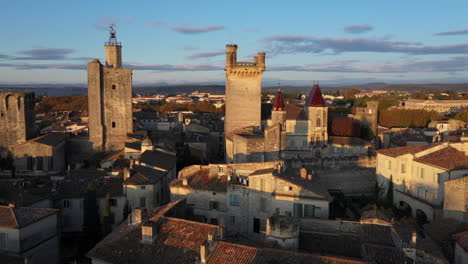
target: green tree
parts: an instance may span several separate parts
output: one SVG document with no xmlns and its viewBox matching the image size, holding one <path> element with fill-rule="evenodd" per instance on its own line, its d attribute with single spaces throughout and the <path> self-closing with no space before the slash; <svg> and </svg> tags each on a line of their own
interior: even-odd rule
<svg viewBox="0 0 468 264">
<path fill-rule="evenodd" d="M 100 237 L 100 223 L 98 210 L 96 190 L 93 182 L 89 182 L 88 184 L 86 193 L 84 199 L 83 222 L 83 230 L 85 235 L 88 242 L 87 247 L 91 248 L 99 241 Z"/>
<path fill-rule="evenodd" d="M 344 98 L 347 99 L 353 99 L 355 94 L 359 93 L 360 91 L 359 89 L 355 88 L 350 88 L 346 90 L 345 90 L 343 94 Z"/>
<path fill-rule="evenodd" d="M 390 176 L 389 185 L 387 191 L 387 199 L 392 205 L 393 203 L 393 181 L 392 176 Z"/>
</svg>

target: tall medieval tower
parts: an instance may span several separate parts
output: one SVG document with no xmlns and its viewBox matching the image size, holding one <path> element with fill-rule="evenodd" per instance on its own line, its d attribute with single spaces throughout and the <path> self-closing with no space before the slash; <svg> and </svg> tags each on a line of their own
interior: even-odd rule
<svg viewBox="0 0 468 264">
<path fill-rule="evenodd" d="M 122 64 L 121 51 L 122 47 L 120 42 L 117 42 L 116 33 L 112 25 L 111 28 L 109 42 L 105 42 L 105 65 L 102 65 L 99 60 L 95 59 L 88 64 L 88 90 L 89 124 L 89 136 L 95 150 L 116 150 L 123 149 L 128 133 L 133 133 L 132 108 L 132 69 L 128 68 L 122 68 Z"/>
<path fill-rule="evenodd" d="M 309 144 L 316 146 L 323 146 L 327 144 L 328 140 L 328 106 L 327 108 L 319 86 L 317 82 L 313 87 L 310 93 L 305 105 L 308 116 L 308 140 Z"/>
<path fill-rule="evenodd" d="M 225 127 L 225 135 L 228 135 L 236 130 L 248 127 L 254 127 L 254 129 L 260 129 L 261 125 L 261 98 L 262 76 L 265 66 L 265 52 L 259 52 L 254 58 L 254 62 L 237 62 L 237 45 L 226 45 L 226 64 L 225 68 L 226 74 L 226 98 Z"/>
<path fill-rule="evenodd" d="M 34 113 L 35 100 L 34 93 L 15 93 L 8 92 L 4 93 L 0 93 L 0 156 L 3 151 L 7 150 L 9 146 L 25 142 L 35 136 L 35 129 L 34 122 L 35 118 Z"/>
</svg>

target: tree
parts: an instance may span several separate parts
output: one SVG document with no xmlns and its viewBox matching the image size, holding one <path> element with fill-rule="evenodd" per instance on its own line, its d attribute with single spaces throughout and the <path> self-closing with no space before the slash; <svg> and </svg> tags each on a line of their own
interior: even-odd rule
<svg viewBox="0 0 468 264">
<path fill-rule="evenodd" d="M 388 185 L 387 194 L 387 198 L 390 203 L 393 204 L 393 181 L 392 176 L 390 176 L 389 187 Z"/>
<path fill-rule="evenodd" d="M 109 193 L 107 193 L 105 199 L 104 203 L 103 216 L 103 236 L 105 236 L 109 234 L 112 230 L 112 222 L 110 208 L 110 200 L 111 198 Z"/>
<path fill-rule="evenodd" d="M 87 246 L 91 248 L 99 241 L 100 237 L 100 223 L 98 210 L 96 190 L 93 182 L 89 182 L 85 196 L 84 201 L 83 224 L 83 230 L 85 235 L 88 242 Z"/>
<path fill-rule="evenodd" d="M 338 136 L 342 136 L 359 137 L 360 135 L 361 129 L 360 124 L 356 121 L 351 119 L 345 118 L 333 118 L 332 121 L 331 130 L 332 134 Z"/>
<path fill-rule="evenodd" d="M 356 88 L 350 88 L 346 90 L 345 90 L 343 94 L 343 95 L 345 98 L 346 99 L 350 99 L 354 98 L 354 95 L 360 92 L 360 90 Z"/>
</svg>

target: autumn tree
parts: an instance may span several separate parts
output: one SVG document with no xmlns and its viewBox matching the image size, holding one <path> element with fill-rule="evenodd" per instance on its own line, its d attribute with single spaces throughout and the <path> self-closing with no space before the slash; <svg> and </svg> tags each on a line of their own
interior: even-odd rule
<svg viewBox="0 0 468 264">
<path fill-rule="evenodd" d="M 345 90 L 343 94 L 343 95 L 345 98 L 346 99 L 350 99 L 354 98 L 354 95 L 360 92 L 360 90 L 356 88 L 350 88 L 346 90 Z"/>
<path fill-rule="evenodd" d="M 351 119 L 345 118 L 333 118 L 332 120 L 331 131 L 333 135 L 340 136 L 360 137 L 361 128 L 359 122 Z"/>
<path fill-rule="evenodd" d="M 428 123 L 434 120 L 441 120 L 443 117 L 435 111 L 418 110 L 406 109 L 385 109 L 380 111 L 379 118 L 379 123 L 386 127 L 426 127 Z"/>
</svg>

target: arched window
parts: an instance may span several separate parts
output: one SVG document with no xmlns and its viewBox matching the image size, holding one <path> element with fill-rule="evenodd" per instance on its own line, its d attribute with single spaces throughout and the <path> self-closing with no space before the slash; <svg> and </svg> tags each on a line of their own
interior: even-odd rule
<svg viewBox="0 0 468 264">
<path fill-rule="evenodd" d="M 316 126 L 319 127 L 321 126 L 321 119 L 319 118 L 317 118 L 316 122 Z"/>
</svg>

